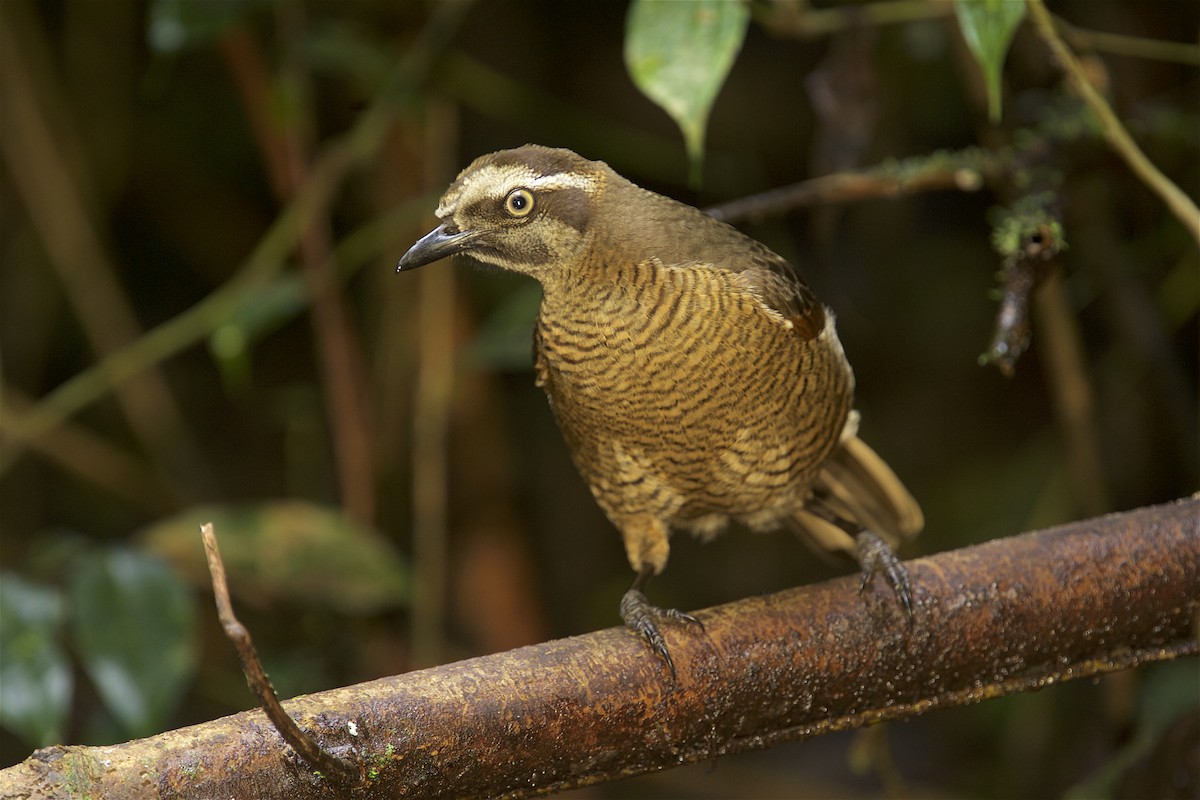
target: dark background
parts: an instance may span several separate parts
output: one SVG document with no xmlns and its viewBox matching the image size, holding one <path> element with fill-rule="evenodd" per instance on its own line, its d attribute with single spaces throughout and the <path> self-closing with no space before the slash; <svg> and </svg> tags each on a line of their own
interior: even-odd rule
<svg viewBox="0 0 1200 800">
<path fill-rule="evenodd" d="M 288 696 L 616 624 L 618 600 L 631 578 L 619 539 L 577 476 L 527 364 L 536 288 L 519 278 L 457 262 L 395 276 L 395 259 L 431 225 L 437 195 L 475 155 L 528 142 L 570 147 L 655 190 L 704 206 L 844 169 L 978 145 L 999 148 L 1073 105 L 1048 54 L 1027 23 L 1017 34 L 1005 72 L 1005 121 L 988 125 L 980 79 L 952 19 L 930 3 L 926 20 L 849 26 L 827 35 L 792 37 L 771 26 L 775 6 L 758 2 L 746 41 L 711 115 L 703 186 L 690 189 L 681 139 L 669 118 L 636 90 L 623 64 L 624 3 L 486 0 L 469 5 L 446 43 L 429 51 L 421 30 L 445 6 L 413 2 L 175 3 L 3 0 L 4 71 L 28 88 L 52 132 L 50 149 L 25 146 L 7 92 L 0 183 L 0 356 L 4 395 L 0 488 L 0 561 L 6 574 L 64 593 L 76 564 L 117 547 L 167 556 L 197 602 L 197 647 L 184 693 L 161 727 L 194 723 L 252 706 L 230 648 L 216 629 L 191 527 L 174 551 L 144 534 L 191 510 L 294 498 L 337 507 L 349 491 L 338 465 L 339 422 L 330 382 L 355 381 L 369 451 L 352 514 L 410 561 L 419 493 L 446 491 L 444 631 L 436 640 L 413 638 L 414 612 L 407 600 L 354 609 L 254 584 L 254 568 L 243 574 L 242 600 L 277 689 Z M 991 340 L 999 259 L 990 245 L 989 211 L 1005 192 L 944 192 L 807 209 L 741 226 L 793 261 L 837 314 L 841 338 L 856 372 L 863 435 L 896 469 L 925 507 L 928 529 L 905 556 L 932 553 L 1071 519 L 1170 500 L 1197 489 L 1197 249 L 1180 224 L 1096 136 L 1079 136 L 1055 147 L 1065 231 L 1065 317 L 1081 345 L 1076 365 L 1086 380 L 1065 387 L 1039 329 L 1011 379 L 975 362 Z M 1196 679 L 1194 661 L 934 714 L 875 733 L 838 735 L 580 792 L 591 797 L 867 796 L 896 791 L 868 735 L 887 737 L 894 771 L 916 796 L 1056 796 L 1097 779 L 1143 731 L 1147 705 Z M 348 172 L 315 224 L 335 247 L 373 221 L 380 224 L 333 284 L 344 319 L 314 324 L 296 248 L 243 313 L 255 319 L 235 356 L 222 356 L 219 318 L 168 357 L 150 359 L 180 419 L 141 434 L 110 391 L 32 443 L 11 428 L 56 387 L 98 361 L 98 346 L 79 309 L 91 302 L 100 328 L 118 329 L 124 303 L 137 324 L 127 343 L 196 305 L 238 272 L 302 182 L 272 178 L 271 161 L 311 166 L 384 95 L 394 98 L 380 144 Z M 846 573 L 852 566 L 821 563 L 786 533 L 756 536 L 735 531 L 705 546 L 680 536 L 653 601 L 694 609 Z M 1197 68 L 1080 48 L 1089 68 L 1150 158 L 1190 195 L 1197 190 Z M 1082 0 L 1050 3 L 1052 11 L 1082 28 L 1195 44 L 1200 11 L 1194 2 Z M 75 682 L 62 742 L 121 740 L 66 629 L 61 632 Z M 820 69 L 838 76 L 847 128 L 815 114 L 808 87 Z M 44 188 L 65 168 L 81 210 L 30 198 Z M 19 762 L 38 744 L 1 731 L 0 764 Z M 445 445 L 424 449 L 418 429 L 446 411 Z M 1083 419 L 1056 410 L 1056 390 L 1086 402 Z M 67 267 L 118 286 L 117 305 Z M 1072 425 L 1098 453 L 1081 472 Z M 405 57 L 414 65 L 390 95 L 387 81 Z M 94 248 L 71 239 L 77 223 L 96 232 Z M 56 256 L 60 235 L 86 262 Z M 419 581 L 438 567 L 408 561 Z M 445 402 L 430 388 L 452 379 Z M 349 373 L 329 368 L 349 353 Z"/>
</svg>

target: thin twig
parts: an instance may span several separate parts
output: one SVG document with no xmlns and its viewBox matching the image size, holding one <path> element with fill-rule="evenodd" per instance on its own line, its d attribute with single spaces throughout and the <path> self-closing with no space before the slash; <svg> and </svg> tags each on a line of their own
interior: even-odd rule
<svg viewBox="0 0 1200 800">
<path fill-rule="evenodd" d="M 249 686 L 258 699 L 261 707 L 284 740 L 303 760 L 316 770 L 342 783 L 360 783 L 364 773 L 351 761 L 336 756 L 326 751 L 289 716 L 280 703 L 263 669 L 249 632 L 234 614 L 213 524 L 209 522 L 200 526 L 213 586 L 219 620 L 227 636 L 235 646 Z"/>
<path fill-rule="evenodd" d="M 851 202 L 877 198 L 895 198 L 922 192 L 942 190 L 978 191 L 1000 167 L 1003 158 L 999 153 L 973 147 L 958 151 L 940 151 L 926 156 L 888 162 L 862 170 L 825 175 L 707 208 L 705 212 L 717 219 L 727 222 L 749 219 L 754 220 L 781 214 L 794 208 L 810 205 Z"/>
<path fill-rule="evenodd" d="M 954 14 L 954 3 L 943 0 L 895 0 L 837 5 L 825 8 L 815 8 L 806 0 L 788 0 L 774 3 L 758 14 L 758 22 L 774 33 L 807 40 L 834 34 L 855 27 L 910 23 L 936 19 Z M 1200 67 L 1200 46 L 1184 42 L 1168 41 L 1083 28 L 1069 23 L 1058 16 L 1054 16 L 1055 23 L 1069 43 L 1078 49 L 1088 49 L 1115 54 Z"/>
<path fill-rule="evenodd" d="M 1072 24 L 1057 15 L 1053 15 L 1054 22 L 1066 40 L 1076 49 L 1087 49 L 1109 53 L 1200 67 L 1200 46 L 1188 43 L 1148 38 L 1082 28 Z"/>
<path fill-rule="evenodd" d="M 853 27 L 905 23 L 939 18 L 953 13 L 953 4 L 949 2 L 928 2 L 924 0 L 890 0 L 857 4 L 847 4 L 824 8 L 813 8 L 807 0 L 792 0 L 773 4 L 770 11 L 760 15 L 761 23 L 774 33 L 806 40 L 833 34 Z"/>
<path fill-rule="evenodd" d="M 1094 113 L 1106 138 L 1111 146 L 1137 176 L 1153 191 L 1159 195 L 1193 238 L 1200 244 L 1200 208 L 1173 182 L 1155 166 L 1138 146 L 1103 97 L 1092 84 L 1078 59 L 1059 35 L 1053 21 L 1042 0 L 1026 0 L 1035 29 L 1047 45 L 1066 74 L 1071 85 Z"/>
</svg>

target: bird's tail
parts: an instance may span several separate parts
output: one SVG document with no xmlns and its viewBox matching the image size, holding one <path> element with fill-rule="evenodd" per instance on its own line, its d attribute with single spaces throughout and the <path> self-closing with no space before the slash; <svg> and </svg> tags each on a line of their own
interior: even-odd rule
<svg viewBox="0 0 1200 800">
<path fill-rule="evenodd" d="M 866 444 L 850 428 L 825 463 L 813 486 L 812 499 L 843 519 L 859 524 L 883 538 L 895 550 L 902 541 L 915 537 L 924 527 L 924 517 L 919 505 L 889 466 Z M 795 513 L 792 526 L 807 543 L 821 549 L 834 551 L 841 550 L 855 556 L 856 544 L 852 536 L 840 527 L 807 510 Z"/>
</svg>

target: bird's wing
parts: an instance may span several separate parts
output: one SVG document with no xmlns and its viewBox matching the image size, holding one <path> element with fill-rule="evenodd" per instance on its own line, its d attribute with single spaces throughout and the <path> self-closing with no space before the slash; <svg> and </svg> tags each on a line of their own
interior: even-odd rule
<svg viewBox="0 0 1200 800">
<path fill-rule="evenodd" d="M 804 339 L 812 339 L 819 335 L 825 326 L 825 309 L 808 286 L 799 276 L 791 264 L 765 246 L 755 240 L 745 237 L 745 254 L 727 267 L 736 271 L 751 290 L 767 305 L 791 321 L 797 333 Z"/>
<path fill-rule="evenodd" d="M 791 264 L 766 246 L 731 226 L 715 219 L 693 207 L 640 188 L 614 174 L 610 175 L 609 202 L 616 208 L 637 206 L 638 212 L 635 218 L 625 218 L 624 235 L 637 243 L 637 251 L 644 259 L 657 258 L 662 264 L 673 267 L 706 266 L 737 273 L 746 289 L 767 306 L 792 323 L 796 333 L 805 339 L 817 338 L 825 328 L 826 310 Z"/>
</svg>

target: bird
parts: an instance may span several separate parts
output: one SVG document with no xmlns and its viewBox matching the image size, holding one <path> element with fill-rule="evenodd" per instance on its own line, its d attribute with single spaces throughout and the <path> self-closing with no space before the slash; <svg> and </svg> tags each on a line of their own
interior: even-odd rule
<svg viewBox="0 0 1200 800">
<path fill-rule="evenodd" d="M 589 160 L 570 150 L 531 144 L 478 157 L 461 172 L 439 200 L 436 226 L 399 258 L 398 273 L 457 254 L 538 280 L 543 292 L 533 334 L 535 383 L 544 390 L 572 457 L 595 499 L 619 532 L 635 579 L 620 601 L 620 616 L 676 674 L 661 624 L 704 628 L 699 618 L 651 604 L 643 590 L 667 565 L 672 532 L 689 532 L 707 541 L 734 521 L 754 532 L 788 528 L 820 551 L 846 552 L 859 561 L 863 590 L 877 572 L 884 575 L 912 621 L 911 581 L 894 548 L 925 526 L 921 507 L 889 466 L 858 436 L 859 414 L 853 407 L 855 379 L 837 334 L 834 317 L 792 265 L 760 242 L 689 205 L 641 188 L 601 161 Z"/>
</svg>

